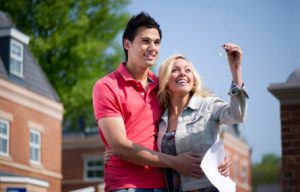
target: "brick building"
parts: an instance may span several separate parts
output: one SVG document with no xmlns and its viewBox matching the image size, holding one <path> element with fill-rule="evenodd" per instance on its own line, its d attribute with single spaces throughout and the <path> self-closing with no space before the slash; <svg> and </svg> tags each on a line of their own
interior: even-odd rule
<svg viewBox="0 0 300 192">
<path fill-rule="evenodd" d="M 63 107 L 54 89 L 50 84 L 41 68 L 34 58 L 28 47 L 29 37 L 16 29 L 12 21 L 8 15 L 0 11 L 0 191 L 15 192 L 35 191 L 42 192 L 60 192 L 62 176 L 61 171 L 61 151 L 62 141 L 61 126 L 63 114 Z"/>
<path fill-rule="evenodd" d="M 251 149 L 249 145 L 242 139 L 240 135 L 239 130 L 238 124 L 231 126 L 226 126 L 222 129 L 224 130 L 221 135 L 222 138 L 224 142 L 224 148 L 227 155 L 231 157 L 233 164 L 231 170 L 230 177 L 236 184 L 236 192 L 251 192 Z"/>
<path fill-rule="evenodd" d="M 300 176 L 300 68 L 298 68 L 289 76 L 286 82 L 281 83 L 277 83 L 271 84 L 268 88 L 271 93 L 279 100 L 280 104 L 281 130 L 282 161 L 281 186 L 281 191 L 294 192 L 300 192 L 300 182 L 299 184 Z"/>
<path fill-rule="evenodd" d="M 66 192 L 71 190 L 86 189 L 82 191 L 98 192 L 103 191 L 103 164 L 102 155 L 105 147 L 101 141 L 100 137 L 98 133 L 98 129 L 94 129 L 88 132 L 87 131 L 74 133 L 75 132 L 65 132 L 63 135 L 63 176 L 62 191 Z M 87 188 L 92 189 L 87 191 Z"/>
</svg>

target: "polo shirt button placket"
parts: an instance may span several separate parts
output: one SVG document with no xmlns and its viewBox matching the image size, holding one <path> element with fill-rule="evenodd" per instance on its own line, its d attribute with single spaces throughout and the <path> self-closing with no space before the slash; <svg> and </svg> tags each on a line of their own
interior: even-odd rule
<svg viewBox="0 0 300 192">
<path fill-rule="evenodd" d="M 143 88 L 141 84 L 139 83 L 137 84 L 138 90 L 139 93 L 140 91 L 140 95 L 144 98 L 145 98 L 145 93 Z"/>
<path fill-rule="evenodd" d="M 144 91 L 142 92 L 141 93 L 142 98 L 146 101 L 145 98 L 146 100 L 145 96 L 145 92 Z"/>
</svg>

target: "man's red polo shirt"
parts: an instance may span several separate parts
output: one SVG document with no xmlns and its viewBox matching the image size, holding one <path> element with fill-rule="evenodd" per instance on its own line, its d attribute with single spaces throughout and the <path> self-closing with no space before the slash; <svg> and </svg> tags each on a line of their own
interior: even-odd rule
<svg viewBox="0 0 300 192">
<path fill-rule="evenodd" d="M 148 72 L 149 81 L 147 90 L 145 90 L 140 82 L 133 79 L 127 70 L 124 64 L 120 64 L 118 69 L 99 80 L 95 85 L 93 91 L 93 104 L 95 116 L 97 120 L 103 117 L 122 117 L 126 128 L 126 132 L 128 139 L 149 149 L 157 151 L 156 137 L 155 137 L 158 127 L 158 123 L 162 114 L 162 110 L 157 100 L 158 80 L 156 76 L 150 71 Z M 146 166 L 139 166 L 122 160 L 114 156 L 112 158 L 105 167 L 105 191 L 126 188 L 166 188 L 162 169 Z M 105 139 L 99 129 L 100 134 L 102 139 L 107 146 Z"/>
</svg>

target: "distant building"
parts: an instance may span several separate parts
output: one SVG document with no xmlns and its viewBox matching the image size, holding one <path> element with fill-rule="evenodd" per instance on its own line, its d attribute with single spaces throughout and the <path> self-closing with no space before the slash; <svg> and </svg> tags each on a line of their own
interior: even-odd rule
<svg viewBox="0 0 300 192">
<path fill-rule="evenodd" d="M 249 145 L 241 138 L 239 130 L 238 124 L 236 124 L 232 126 L 223 126 L 222 138 L 224 142 L 224 147 L 227 154 L 227 155 L 231 157 L 233 163 L 231 171 L 230 177 L 236 184 L 236 192 L 251 192 L 251 167 L 252 169 L 251 162 L 251 149 Z"/>
<path fill-rule="evenodd" d="M 298 192 L 300 191 L 300 126 L 300 68 L 298 68 L 290 74 L 286 82 L 280 83 L 274 83 L 268 86 L 268 90 L 279 100 L 280 104 L 281 132 L 282 161 L 281 180 L 281 191 Z"/>
<path fill-rule="evenodd" d="M 57 94 L 47 79 L 39 64 L 35 60 L 28 46 L 29 41 L 29 37 L 16 29 L 12 21 L 8 15 L 0 11 L 0 191 L 10 192 L 27 191 L 50 192 L 60 192 L 62 176 L 61 169 L 62 128 L 61 127 L 63 115 L 63 107 Z"/>
<path fill-rule="evenodd" d="M 102 154 L 105 149 L 105 147 L 102 142 L 98 133 L 98 129 L 96 128 L 88 132 L 87 131 L 74 133 L 75 132 L 65 132 L 63 135 L 63 176 L 62 191 L 65 192 L 76 190 L 85 189 L 81 191 L 87 191 L 88 188 L 90 192 L 98 192 L 103 191 L 104 186 L 103 185 L 103 168 L 104 170 Z"/>
</svg>

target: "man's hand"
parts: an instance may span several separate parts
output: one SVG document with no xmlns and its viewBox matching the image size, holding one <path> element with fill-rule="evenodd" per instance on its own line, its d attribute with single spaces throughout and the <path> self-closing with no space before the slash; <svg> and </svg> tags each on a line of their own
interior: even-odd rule
<svg viewBox="0 0 300 192">
<path fill-rule="evenodd" d="M 103 152 L 103 162 L 105 166 L 107 163 L 108 163 L 112 156 L 113 155 L 111 150 L 107 149 Z"/>
<path fill-rule="evenodd" d="M 176 157 L 175 163 L 172 169 L 174 169 L 181 174 L 187 176 L 195 177 L 199 178 L 200 177 L 204 174 L 201 168 L 200 169 L 200 164 L 201 162 L 200 157 L 198 154 L 190 152 L 186 152 L 178 155 Z"/>
</svg>

